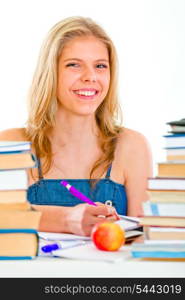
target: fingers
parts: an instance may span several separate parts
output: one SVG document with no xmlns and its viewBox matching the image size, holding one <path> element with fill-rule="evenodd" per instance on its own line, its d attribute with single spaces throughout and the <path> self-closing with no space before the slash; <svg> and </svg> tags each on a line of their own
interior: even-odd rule
<svg viewBox="0 0 185 300">
<path fill-rule="evenodd" d="M 81 235 L 90 236 L 93 228 L 95 225 L 100 223 L 105 222 L 105 217 L 98 217 L 94 216 L 90 215 L 92 216 L 88 216 L 88 218 L 84 218 L 83 222 L 81 224 Z"/>
<path fill-rule="evenodd" d="M 100 203 L 102 204 L 97 204 L 99 205 L 95 207 L 91 207 L 91 210 L 92 214 L 96 216 L 101 215 L 107 216 L 111 215 L 115 213 L 115 209 L 113 207 Z"/>
<path fill-rule="evenodd" d="M 120 220 L 120 218 L 115 208 L 114 209 L 114 213 L 113 214 L 116 219 L 116 220 Z"/>
<path fill-rule="evenodd" d="M 114 220 L 119 220 L 120 218 L 116 211 L 116 209 L 114 207 L 107 205 L 104 204 L 99 202 L 96 202 L 97 206 L 91 206 L 87 204 L 82 204 L 85 208 L 86 214 L 85 212 L 85 216 L 87 214 L 89 217 L 93 216 L 101 218 L 113 217 Z"/>
<path fill-rule="evenodd" d="M 90 225 L 94 226 L 96 224 L 104 222 L 113 222 L 117 221 L 117 217 L 114 215 L 105 216 L 103 215 L 100 215 L 96 216 L 89 216 L 88 221 L 88 225 Z"/>
<path fill-rule="evenodd" d="M 68 220 L 70 223 L 71 232 L 77 234 L 89 236 L 91 233 L 93 226 L 99 223 L 105 222 L 106 221 L 110 221 L 112 222 L 118 220 L 118 215 L 114 207 L 109 206 L 102 203 L 97 203 L 98 205 L 97 206 L 93 206 L 86 204 L 80 204 L 72 208 L 72 212 L 70 216 L 70 220 Z"/>
<path fill-rule="evenodd" d="M 104 222 L 115 222 L 117 220 L 116 216 L 110 216 L 106 217 L 102 216 L 91 216 L 91 218 L 89 218 L 89 224 L 84 224 L 83 227 L 83 235 L 90 236 L 93 228 L 95 225 L 100 224 Z"/>
<path fill-rule="evenodd" d="M 109 222 L 114 222 L 118 220 L 116 216 L 108 216 L 110 217 L 106 217 L 106 221 Z"/>
<path fill-rule="evenodd" d="M 112 207 L 111 214 L 114 215 L 116 217 L 116 220 L 120 220 L 121 219 L 116 210 L 115 207 Z M 100 204 L 104 205 L 103 203 Z M 111 207 L 111 206 L 108 206 Z M 99 204 L 99 202 L 98 203 Z M 106 204 L 105 205 L 106 205 Z"/>
</svg>

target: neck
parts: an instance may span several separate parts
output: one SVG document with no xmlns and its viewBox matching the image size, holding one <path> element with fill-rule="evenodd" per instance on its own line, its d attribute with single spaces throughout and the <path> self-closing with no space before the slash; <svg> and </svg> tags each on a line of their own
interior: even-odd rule
<svg viewBox="0 0 185 300">
<path fill-rule="evenodd" d="M 56 117 L 56 123 L 55 127 L 51 130 L 50 135 L 51 138 L 53 143 L 63 147 L 63 146 L 67 146 L 71 147 L 71 145 L 78 145 L 78 147 L 83 146 L 81 147 L 86 147 L 90 146 L 95 143 L 98 144 L 98 136 L 99 130 L 97 124 L 96 125 L 95 115 L 82 116 L 69 114 L 64 111 L 59 111 L 57 112 Z"/>
</svg>

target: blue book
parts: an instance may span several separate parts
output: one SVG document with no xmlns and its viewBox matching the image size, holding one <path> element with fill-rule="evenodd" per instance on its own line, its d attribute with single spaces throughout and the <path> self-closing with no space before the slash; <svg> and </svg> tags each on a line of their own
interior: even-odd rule
<svg viewBox="0 0 185 300">
<path fill-rule="evenodd" d="M 163 135 L 164 139 L 165 137 L 166 147 L 168 148 L 172 148 L 177 147 L 177 148 L 181 147 L 179 148 L 185 147 L 185 133 L 179 133 L 177 134 Z"/>
<path fill-rule="evenodd" d="M 133 257 L 138 258 L 185 258 L 185 241 L 160 241 L 156 240 L 156 241 L 145 240 L 144 242 L 136 242 L 132 244 L 131 249 L 131 253 Z"/>
<path fill-rule="evenodd" d="M 151 197 L 151 199 L 146 201 L 142 203 L 144 214 L 146 216 L 170 216 L 181 217 L 185 217 L 185 199 L 183 204 L 183 202 L 173 202 L 173 198 L 171 198 L 171 201 L 163 202 L 153 202 Z"/>
<path fill-rule="evenodd" d="M 185 150 L 185 147 L 163 147 L 163 149 L 165 149 L 169 150 L 167 149 L 174 150 L 178 149 L 179 150 L 180 149 Z"/>
<path fill-rule="evenodd" d="M 31 142 L 27 141 L 0 141 L 0 154 L 13 153 L 18 153 L 27 151 L 31 151 Z"/>
<path fill-rule="evenodd" d="M 13 229 L 0 229 L 0 260 L 11 260 L 22 259 L 20 260 L 27 259 L 31 259 L 35 258 L 38 254 L 38 247 L 39 243 L 38 234 L 37 230 L 33 229 L 15 229 L 11 228 Z"/>
<path fill-rule="evenodd" d="M 178 138 L 185 137 L 185 133 L 173 133 L 175 134 L 171 134 L 163 135 L 163 137 L 170 138 Z"/>
<path fill-rule="evenodd" d="M 141 251 L 133 250 L 132 252 L 132 256 L 135 258 L 182 258 L 180 259 L 185 258 L 185 251 L 179 252 L 162 251 Z"/>
</svg>

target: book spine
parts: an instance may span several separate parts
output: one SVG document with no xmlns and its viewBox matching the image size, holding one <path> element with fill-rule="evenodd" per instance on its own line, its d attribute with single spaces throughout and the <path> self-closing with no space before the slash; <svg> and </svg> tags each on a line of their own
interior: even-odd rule
<svg viewBox="0 0 185 300">
<path fill-rule="evenodd" d="M 185 258 L 185 251 L 179 252 L 162 251 L 134 251 L 134 250 L 130 252 L 132 253 L 133 257 L 138 258 Z"/>
<path fill-rule="evenodd" d="M 33 256 L 0 256 L 0 260 L 26 260 L 35 258 L 35 256 L 31 257 Z"/>
<path fill-rule="evenodd" d="M 6 229 L 0 229 L 0 234 L 15 233 L 27 233 L 34 234 L 38 235 L 38 234 L 37 230 L 33 229 L 28 229 L 30 228 L 26 229 L 28 228 L 23 229 L 9 228 L 11 229 L 7 228 L 9 229 L 4 228 Z"/>
<path fill-rule="evenodd" d="M 0 149 L 0 155 L 7 154 L 11 155 L 25 153 L 29 153 L 32 151 L 28 150 L 23 150 L 9 151 L 4 151 Z"/>
</svg>

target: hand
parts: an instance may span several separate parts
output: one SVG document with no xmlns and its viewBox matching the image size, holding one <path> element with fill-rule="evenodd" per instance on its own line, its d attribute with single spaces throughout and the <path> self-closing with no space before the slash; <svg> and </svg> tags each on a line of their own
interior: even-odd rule
<svg viewBox="0 0 185 300">
<path fill-rule="evenodd" d="M 106 206 L 109 208 L 109 215 L 105 216 L 103 215 L 99 215 L 99 217 L 107 218 L 105 219 L 108 221 L 112 221 L 120 220 L 120 218 L 115 208 L 111 206 L 107 205 Z M 100 202 L 96 202 L 97 205 L 103 205 L 103 206 L 106 204 L 104 204 Z M 116 217 L 116 220 L 115 219 Z"/>
<path fill-rule="evenodd" d="M 68 207 L 65 220 L 67 231 L 74 234 L 85 236 L 90 236 L 92 229 L 95 224 L 100 223 L 106 220 L 109 221 L 115 221 L 119 219 L 115 209 L 113 207 L 97 202 L 97 206 L 93 206 L 86 204 L 80 204 L 73 207 Z"/>
</svg>

